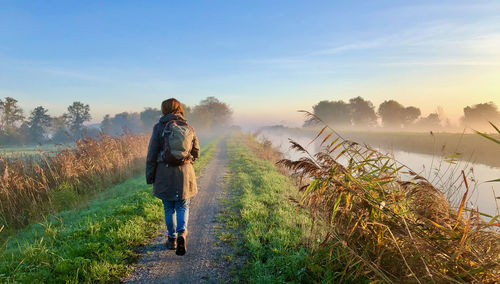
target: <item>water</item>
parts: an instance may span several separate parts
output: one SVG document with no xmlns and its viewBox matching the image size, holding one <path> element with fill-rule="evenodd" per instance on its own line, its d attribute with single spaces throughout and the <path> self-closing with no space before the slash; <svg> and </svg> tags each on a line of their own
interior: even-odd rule
<svg viewBox="0 0 500 284">
<path fill-rule="evenodd" d="M 442 190 L 452 206 L 458 206 L 466 190 L 462 172 L 464 170 L 469 186 L 469 191 L 467 201 L 467 207 L 476 209 L 483 213 L 493 216 L 499 215 L 500 199 L 495 199 L 500 196 L 500 182 L 492 183 L 488 183 L 487 181 L 500 178 L 500 168 L 483 165 L 479 163 L 474 163 L 459 161 L 452 163 L 443 160 L 442 158 L 425 154 L 379 149 L 382 153 L 386 153 L 392 156 L 398 161 L 410 168 L 413 171 L 424 177 L 436 187 Z M 259 136 L 260 139 L 267 139 L 271 141 L 275 147 L 279 148 L 286 158 L 291 159 L 301 158 L 301 154 L 290 150 L 289 138 L 291 137 L 313 154 L 320 149 L 319 143 L 311 143 L 311 137 L 297 134 L 293 135 L 289 133 L 276 131 L 264 131 Z"/>
<path fill-rule="evenodd" d="M 500 196 L 500 183 L 488 183 L 487 181 L 500 178 L 500 168 L 491 167 L 477 163 L 471 163 L 460 161 L 454 164 L 444 161 L 439 157 L 424 154 L 399 151 L 387 151 L 381 149 L 382 152 L 388 152 L 401 162 L 420 175 L 424 177 L 436 187 L 442 190 L 447 198 L 453 206 L 458 206 L 466 190 L 462 170 L 467 178 L 469 186 L 469 191 L 467 201 L 467 207 L 475 209 L 495 217 L 498 213 L 499 200 L 495 198 Z"/>
</svg>

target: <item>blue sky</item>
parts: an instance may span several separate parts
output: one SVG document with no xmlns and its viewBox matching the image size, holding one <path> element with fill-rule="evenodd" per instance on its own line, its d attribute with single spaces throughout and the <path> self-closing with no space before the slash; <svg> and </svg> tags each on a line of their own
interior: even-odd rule
<svg viewBox="0 0 500 284">
<path fill-rule="evenodd" d="M 0 97 L 11 96 L 19 100 L 26 112 L 39 105 L 47 107 L 54 115 L 62 114 L 67 106 L 77 99 L 90 104 L 94 121 L 100 121 L 104 114 L 125 111 L 140 111 L 147 106 L 157 106 L 165 98 L 176 97 L 191 106 L 208 96 L 215 96 L 229 103 L 234 109 L 236 122 L 243 124 L 280 123 L 298 124 L 301 118 L 295 111 L 309 108 L 320 100 L 348 99 L 360 95 L 371 100 L 377 105 L 385 99 L 395 99 L 406 105 L 417 105 L 426 115 L 441 106 L 448 118 L 457 119 L 466 105 L 489 101 L 500 104 L 500 1 L 200 1 L 0 1 Z"/>
</svg>

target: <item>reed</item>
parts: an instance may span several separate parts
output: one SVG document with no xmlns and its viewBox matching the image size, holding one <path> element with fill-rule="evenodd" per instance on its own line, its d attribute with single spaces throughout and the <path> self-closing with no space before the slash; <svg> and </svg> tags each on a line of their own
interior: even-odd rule
<svg viewBox="0 0 500 284">
<path fill-rule="evenodd" d="M 71 147 L 62 148 L 55 153 L 42 152 L 38 155 L 22 156 L 0 156 L 0 226 L 11 230 L 23 227 L 31 221 L 38 220 L 46 214 L 76 206 L 81 197 L 110 185 L 124 180 L 143 170 L 148 143 L 148 137 L 127 133 L 117 137 L 112 137 L 102 134 L 95 139 L 80 139 Z"/>
<path fill-rule="evenodd" d="M 309 207 L 315 215 L 327 221 L 329 233 L 316 249 L 319 256 L 327 254 L 336 261 L 353 264 L 345 266 L 344 277 L 353 278 L 361 276 L 386 282 L 443 283 L 457 283 L 470 282 L 493 283 L 498 282 L 500 254 L 500 237 L 498 233 L 497 215 L 488 222 L 481 219 L 479 211 L 465 207 L 466 192 L 458 209 L 452 209 L 442 192 L 425 179 L 404 166 L 400 165 L 390 157 L 382 154 L 366 145 L 362 145 L 345 139 L 327 125 L 317 134 L 316 139 L 321 139 L 322 151 L 312 154 L 301 145 L 291 140 L 291 148 L 303 153 L 303 157 L 296 160 L 283 159 L 278 162 L 302 179 L 300 189 L 303 193 L 302 204 Z M 305 113 L 311 118 L 322 122 L 311 113 Z M 463 182 L 468 186 L 464 173 Z"/>
</svg>

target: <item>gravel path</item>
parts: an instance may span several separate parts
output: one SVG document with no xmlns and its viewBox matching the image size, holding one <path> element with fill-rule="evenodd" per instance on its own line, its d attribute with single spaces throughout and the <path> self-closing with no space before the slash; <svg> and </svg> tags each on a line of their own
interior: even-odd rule
<svg viewBox="0 0 500 284">
<path fill-rule="evenodd" d="M 218 244 L 215 232 L 217 226 L 216 215 L 220 207 L 219 202 L 223 192 L 227 161 L 226 150 L 226 142 L 224 138 L 218 145 L 213 157 L 198 179 L 198 195 L 191 200 L 190 217 L 188 224 L 189 237 L 186 256 L 176 256 L 174 251 L 165 249 L 165 244 L 167 237 L 166 229 L 164 226 L 159 235 L 151 243 L 140 250 L 141 256 L 132 273 L 124 279 L 124 283 L 219 283 L 228 281 L 228 263 L 222 257 L 227 249 Z"/>
</svg>

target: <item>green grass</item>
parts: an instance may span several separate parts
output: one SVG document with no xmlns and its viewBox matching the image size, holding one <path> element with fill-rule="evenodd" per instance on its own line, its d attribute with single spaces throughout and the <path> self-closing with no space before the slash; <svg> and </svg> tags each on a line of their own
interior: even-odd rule
<svg viewBox="0 0 500 284">
<path fill-rule="evenodd" d="M 201 170 L 205 168 L 205 167 L 211 159 L 217 147 L 217 145 L 221 139 L 221 137 L 219 137 L 213 139 L 207 143 L 203 143 L 200 158 L 196 161 L 195 165 L 195 169 L 196 175 L 200 175 L 201 174 Z"/>
<path fill-rule="evenodd" d="M 242 141 L 251 138 L 238 134 L 233 134 L 228 141 L 228 149 L 230 176 L 230 182 L 228 196 L 223 202 L 224 209 L 219 218 L 225 225 L 225 229 L 219 233 L 219 239 L 233 244 L 235 257 L 243 257 L 245 264 L 234 271 L 234 282 L 265 283 L 306 283 L 327 282 L 338 278 L 340 271 L 328 265 L 335 260 L 327 253 L 318 249 L 313 255 L 311 248 L 321 242 L 321 230 L 315 228 L 315 234 L 310 234 L 313 222 L 308 211 L 298 207 L 296 203 L 290 201 L 291 198 L 300 198 L 296 187 L 289 178 L 279 173 L 271 162 L 262 160 L 256 157 Z M 316 254 L 322 255 L 318 258 L 314 256 Z"/>
<path fill-rule="evenodd" d="M 161 201 L 153 196 L 151 187 L 145 184 L 143 175 L 114 186 L 99 194 L 86 208 L 61 212 L 37 224 L 33 224 L 18 232 L 2 244 L 3 249 L 0 255 L 0 283 L 38 283 L 116 282 L 130 270 L 126 265 L 136 260 L 135 248 L 147 243 L 157 232 L 163 218 Z M 215 149 L 217 141 L 213 141 L 203 146 L 201 158 L 194 166 L 199 173 L 211 158 Z"/>
</svg>

